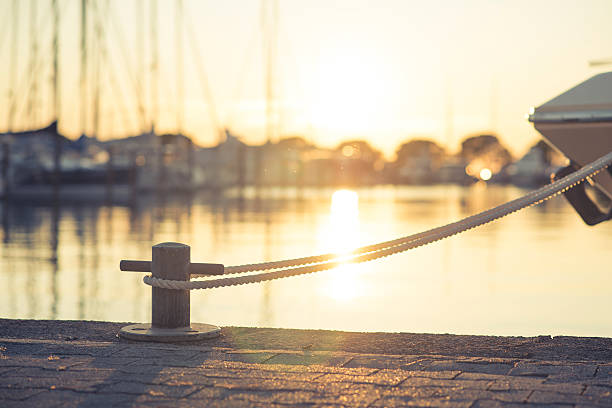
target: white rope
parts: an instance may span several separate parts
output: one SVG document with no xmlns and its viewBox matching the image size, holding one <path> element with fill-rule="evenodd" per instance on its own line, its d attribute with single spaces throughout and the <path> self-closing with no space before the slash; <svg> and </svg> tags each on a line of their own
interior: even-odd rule
<svg viewBox="0 0 612 408">
<path fill-rule="evenodd" d="M 525 208 L 538 204 L 575 186 L 586 179 L 594 176 L 612 164 L 612 151 L 610 153 L 555 182 L 542 187 L 519 198 L 480 213 L 450 224 L 412 235 L 356 249 L 352 254 L 339 257 L 333 254 L 327 254 L 281 261 L 229 267 L 224 269 L 229 273 L 235 273 L 259 270 L 286 268 L 278 270 L 234 277 L 215 278 L 206 280 L 188 281 L 172 281 L 146 276 L 142 279 L 146 284 L 160 288 L 185 290 L 192 289 L 205 289 L 253 283 L 294 276 L 332 269 L 348 262 L 353 263 L 367 262 L 422 246 L 451 236 L 490 222 Z"/>
</svg>

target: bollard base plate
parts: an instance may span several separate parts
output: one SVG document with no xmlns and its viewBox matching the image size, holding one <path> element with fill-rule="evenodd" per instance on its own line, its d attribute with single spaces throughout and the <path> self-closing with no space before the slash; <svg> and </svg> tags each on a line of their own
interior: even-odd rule
<svg viewBox="0 0 612 408">
<path fill-rule="evenodd" d="M 135 324 L 121 328 L 118 334 L 119 337 L 131 340 L 139 341 L 158 342 L 179 342 L 203 340 L 218 337 L 220 334 L 220 328 L 214 325 L 197 323 L 192 323 L 190 327 L 171 328 L 173 329 L 153 327 L 149 324 Z"/>
</svg>

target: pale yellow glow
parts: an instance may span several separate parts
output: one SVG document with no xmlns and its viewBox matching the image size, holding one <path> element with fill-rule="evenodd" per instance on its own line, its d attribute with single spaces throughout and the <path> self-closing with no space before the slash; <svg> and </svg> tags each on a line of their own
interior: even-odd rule
<svg viewBox="0 0 612 408">
<path fill-rule="evenodd" d="M 354 154 L 354 150 L 355 150 L 352 145 L 347 145 L 342 148 L 342 154 L 346 157 L 350 157 Z"/>
<path fill-rule="evenodd" d="M 332 220 L 343 220 L 341 222 L 353 220 L 357 217 L 359 212 L 358 205 L 358 196 L 356 192 L 349 190 L 342 189 L 334 192 L 332 196 L 331 205 L 331 212 Z"/>
<path fill-rule="evenodd" d="M 359 219 L 359 200 L 356 192 L 349 190 L 342 189 L 334 192 L 331 198 L 329 222 L 325 224 L 319 235 L 319 239 L 322 252 L 332 252 L 341 256 L 349 254 L 360 242 Z M 327 296 L 338 301 L 348 301 L 358 296 L 362 292 L 361 285 L 356 273 L 358 266 L 347 263 L 333 270 L 322 283 L 321 292 Z"/>
<path fill-rule="evenodd" d="M 479 175 L 482 180 L 487 181 L 491 179 L 492 175 L 492 174 L 491 170 L 487 168 L 483 168 L 482 170 L 481 168 Z"/>
<path fill-rule="evenodd" d="M 358 245 L 359 239 L 359 219 L 358 196 L 356 192 L 349 190 L 342 189 L 334 192 L 331 199 L 329 222 L 325 225 L 320 239 L 322 251 L 333 252 L 341 255 L 345 255 Z"/>
<path fill-rule="evenodd" d="M 358 277 L 358 265 L 352 264 L 347 264 L 334 269 L 331 273 L 331 275 L 322 289 L 323 294 L 339 302 L 349 302 L 362 295 L 364 291 L 363 283 Z"/>
<path fill-rule="evenodd" d="M 389 87 L 387 77 L 384 73 L 385 69 L 373 50 L 365 48 L 349 47 L 337 43 L 337 48 L 327 50 L 328 52 L 321 55 L 318 76 L 314 86 L 317 90 L 313 96 L 311 103 L 313 125 L 319 128 L 343 132 L 360 132 L 377 129 L 377 124 L 382 121 L 383 112 L 381 106 Z M 336 50 L 343 49 L 342 54 Z"/>
</svg>

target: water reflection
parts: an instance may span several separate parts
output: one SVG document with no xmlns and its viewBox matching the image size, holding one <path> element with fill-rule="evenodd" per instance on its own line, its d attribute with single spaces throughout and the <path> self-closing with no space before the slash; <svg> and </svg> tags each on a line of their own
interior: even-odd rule
<svg viewBox="0 0 612 408">
<path fill-rule="evenodd" d="M 341 256 L 350 254 L 351 250 L 357 247 L 361 239 L 360 234 L 359 211 L 359 195 L 354 191 L 343 189 L 332 192 L 329 219 L 320 232 L 320 253 L 335 253 Z M 357 265 L 347 263 L 334 269 L 333 273 L 328 275 L 327 281 L 321 293 L 338 301 L 350 301 L 359 296 L 359 278 L 357 274 Z"/>
<path fill-rule="evenodd" d="M 122 258 L 151 259 L 151 245 L 165 240 L 190 243 L 194 262 L 219 262 L 232 265 L 331 252 L 344 253 L 355 247 L 402 236 L 427 229 L 518 197 L 524 192 L 512 187 L 378 187 L 354 190 L 310 189 L 243 189 L 181 197 L 141 197 L 129 206 L 22 203 L 18 205 L 1 204 L 0 284 L 9 292 L 0 298 L 0 316 L 14 318 L 95 319 L 122 321 L 150 321 L 150 288 L 142 284 L 140 274 L 118 272 L 118 262 Z M 503 220 L 425 248 L 361 265 L 348 264 L 331 271 L 259 285 L 196 292 L 192 296 L 192 320 L 228 325 L 253 325 L 334 329 L 506 334 L 526 335 L 540 333 L 594 335 L 612 335 L 612 323 L 604 312 L 612 308 L 612 302 L 605 288 L 612 284 L 612 277 L 607 272 L 611 255 L 612 222 L 588 229 L 563 201 L 557 198 L 541 206 L 509 216 Z"/>
</svg>

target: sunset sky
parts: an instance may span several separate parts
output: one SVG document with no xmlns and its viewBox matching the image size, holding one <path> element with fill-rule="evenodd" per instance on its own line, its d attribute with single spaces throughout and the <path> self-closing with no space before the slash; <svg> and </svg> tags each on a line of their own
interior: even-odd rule
<svg viewBox="0 0 612 408">
<path fill-rule="evenodd" d="M 277 48 L 273 86 L 278 115 L 277 126 L 279 136 L 301 134 L 321 145 L 333 146 L 345 139 L 364 138 L 391 157 L 398 143 L 415 136 L 432 138 L 455 149 L 465 135 L 495 131 L 516 156 L 521 154 L 539 137 L 524 117 L 531 106 L 537 106 L 588 77 L 612 69 L 612 65 L 590 68 L 588 61 L 612 57 L 612 0 L 466 0 L 462 1 L 362 0 L 279 0 Z M 184 0 L 183 38 L 184 56 L 184 130 L 202 145 L 214 145 L 217 135 L 198 73 L 200 62 L 207 76 L 218 122 L 252 143 L 263 142 L 266 114 L 261 0 L 202 1 Z M 100 138 L 107 139 L 141 132 L 136 89 L 142 87 L 146 123 L 151 115 L 150 71 L 150 1 L 111 1 L 103 22 L 110 63 L 94 64 L 90 55 L 88 79 L 93 84 L 94 65 L 102 69 Z M 45 0 L 19 1 L 19 16 L 15 130 L 44 125 L 51 120 L 50 94 L 51 18 L 50 1 Z M 81 133 L 79 106 L 88 106 L 87 133 L 92 131 L 92 84 L 85 103 L 80 102 L 80 1 L 60 0 L 61 131 L 73 139 Z M 158 132 L 177 130 L 177 69 L 175 43 L 176 2 L 159 0 L 159 116 L 156 121 Z M 29 77 L 31 4 L 37 4 L 37 36 L 40 56 L 38 110 L 31 124 L 26 105 L 33 81 Z M 13 0 L 0 0 L 0 59 L 11 62 Z M 0 65 L 0 132 L 7 129 L 11 83 L 10 62 Z M 94 36 L 94 13 L 105 8 L 103 0 L 90 7 L 89 35 Z M 139 23 L 143 29 L 144 47 L 139 45 Z M 197 63 L 193 48 L 197 46 L 202 59 Z M 193 32 L 198 44 L 190 44 Z"/>
</svg>

